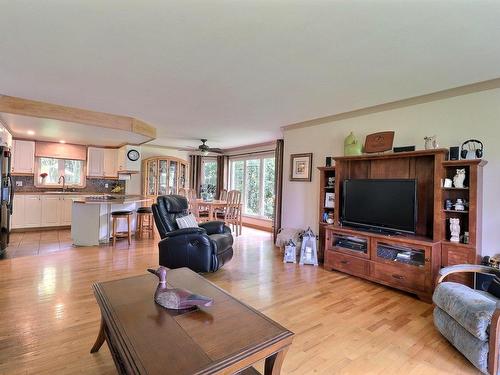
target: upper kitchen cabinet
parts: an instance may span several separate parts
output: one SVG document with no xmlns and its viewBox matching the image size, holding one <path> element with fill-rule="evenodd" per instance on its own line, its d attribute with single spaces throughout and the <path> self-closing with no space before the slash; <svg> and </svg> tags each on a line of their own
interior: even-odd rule
<svg viewBox="0 0 500 375">
<path fill-rule="evenodd" d="M 118 173 L 137 173 L 141 171 L 141 146 L 126 145 L 118 149 L 118 166 L 117 164 Z"/>
<path fill-rule="evenodd" d="M 35 145 L 35 141 L 17 140 L 13 140 L 12 145 L 12 150 L 11 173 L 14 174 L 34 174 L 34 165 Z"/>
<path fill-rule="evenodd" d="M 115 149 L 88 147 L 87 168 L 87 177 L 110 177 L 117 178 L 117 150 Z"/>
</svg>

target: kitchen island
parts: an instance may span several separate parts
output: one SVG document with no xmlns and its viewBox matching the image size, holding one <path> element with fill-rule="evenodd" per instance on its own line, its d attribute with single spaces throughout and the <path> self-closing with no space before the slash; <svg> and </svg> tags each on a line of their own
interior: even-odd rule
<svg viewBox="0 0 500 375">
<path fill-rule="evenodd" d="M 131 230 L 134 234 L 136 226 L 136 216 L 135 212 L 138 207 L 152 204 L 152 199 L 138 195 L 113 195 L 105 196 L 100 195 L 73 199 L 72 208 L 72 216 L 71 237 L 75 246 L 95 246 L 104 243 L 109 243 L 112 231 L 111 213 L 115 211 L 129 210 L 134 212 L 131 222 Z M 117 227 L 117 231 L 126 231 L 127 227 L 126 221 L 120 220 Z"/>
</svg>

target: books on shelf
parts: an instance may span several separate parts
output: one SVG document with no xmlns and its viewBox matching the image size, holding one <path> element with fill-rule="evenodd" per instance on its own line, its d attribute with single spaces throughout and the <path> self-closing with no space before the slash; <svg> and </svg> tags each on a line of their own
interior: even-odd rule
<svg viewBox="0 0 500 375">
<path fill-rule="evenodd" d="M 335 206 L 335 193 L 330 192 L 326 192 L 325 195 L 325 208 L 334 208 Z"/>
</svg>

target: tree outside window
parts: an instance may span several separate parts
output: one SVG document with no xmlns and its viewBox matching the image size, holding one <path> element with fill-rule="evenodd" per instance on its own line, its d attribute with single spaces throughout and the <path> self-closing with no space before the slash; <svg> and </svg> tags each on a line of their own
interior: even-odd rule
<svg viewBox="0 0 500 375">
<path fill-rule="evenodd" d="M 215 187 L 216 189 L 217 183 L 217 162 L 214 160 L 203 160 L 202 165 L 202 184 L 205 185 L 211 185 Z"/>
</svg>

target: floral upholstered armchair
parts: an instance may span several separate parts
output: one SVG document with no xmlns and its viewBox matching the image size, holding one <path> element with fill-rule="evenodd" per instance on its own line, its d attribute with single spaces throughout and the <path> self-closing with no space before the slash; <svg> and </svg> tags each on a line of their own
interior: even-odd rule
<svg viewBox="0 0 500 375">
<path fill-rule="evenodd" d="M 500 330 L 500 299 L 490 292 L 498 293 L 490 288 L 486 291 L 473 289 L 465 285 L 453 282 L 443 281 L 448 275 L 466 272 L 489 274 L 500 277 L 500 270 L 491 267 L 479 265 L 458 265 L 446 267 L 440 270 L 436 288 L 433 295 L 433 301 L 435 305 L 434 314 L 434 324 L 441 334 L 477 368 L 485 374 L 497 375 L 498 369 Z"/>
</svg>

